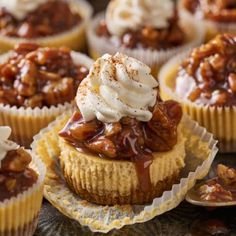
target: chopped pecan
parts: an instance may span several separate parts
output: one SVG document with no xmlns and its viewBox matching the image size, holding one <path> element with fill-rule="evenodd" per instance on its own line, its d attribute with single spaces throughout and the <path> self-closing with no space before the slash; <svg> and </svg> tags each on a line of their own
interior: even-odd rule
<svg viewBox="0 0 236 236">
<path fill-rule="evenodd" d="M 205 201 L 214 201 L 218 202 L 225 201 L 232 201 L 233 199 L 232 193 L 231 192 L 224 189 L 220 184 L 216 183 L 212 184 L 208 184 L 202 185 L 199 189 L 199 194 L 201 199 Z"/>
<path fill-rule="evenodd" d="M 100 122 L 96 122 L 94 119 L 93 121 L 81 123 L 75 123 L 70 127 L 70 131 L 71 135 L 75 140 L 80 141 L 88 140 L 90 138 L 96 135 L 102 127 L 102 125 Z"/>
<path fill-rule="evenodd" d="M 219 177 L 220 181 L 222 181 L 224 185 L 229 186 L 235 185 L 236 187 L 236 170 L 234 168 L 230 168 L 224 165 L 220 164 L 218 164 L 217 167 L 217 176 Z"/>
<path fill-rule="evenodd" d="M 17 181 L 15 178 L 7 178 L 5 182 L 6 187 L 9 192 L 13 192 L 14 191 L 16 187 Z"/>
<path fill-rule="evenodd" d="M 20 172 L 24 171 L 31 161 L 31 157 L 30 154 L 23 149 L 22 148 L 18 148 L 20 149 L 8 151 L 7 156 L 3 159 L 1 167 L 0 172 Z"/>
<path fill-rule="evenodd" d="M 94 141 L 90 141 L 92 142 L 85 143 L 85 146 L 89 149 L 95 152 L 108 157 L 111 158 L 115 158 L 117 154 L 116 151 L 116 149 L 114 143 L 110 140 L 106 138 L 102 137 L 97 139 Z"/>
</svg>

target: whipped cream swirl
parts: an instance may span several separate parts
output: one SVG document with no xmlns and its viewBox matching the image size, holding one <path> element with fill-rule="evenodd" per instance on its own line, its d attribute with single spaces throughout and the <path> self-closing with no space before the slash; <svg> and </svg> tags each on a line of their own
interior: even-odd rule
<svg viewBox="0 0 236 236">
<path fill-rule="evenodd" d="M 47 2 L 49 0 L 0 0 L 0 7 L 2 7 L 4 8 L 16 18 L 16 19 L 21 20 L 25 18 L 29 12 L 31 12 L 38 8 L 38 6 L 42 4 Z"/>
<path fill-rule="evenodd" d="M 1 162 L 5 157 L 8 151 L 12 150 L 16 150 L 19 146 L 15 143 L 11 141 L 8 140 L 9 137 L 11 133 L 11 128 L 7 126 L 0 126 L 0 169 L 1 167 Z"/>
<path fill-rule="evenodd" d="M 89 121 L 96 118 L 103 122 L 118 122 L 121 118 L 126 116 L 134 118 L 141 121 L 149 121 L 152 117 L 152 112 L 148 109 L 154 106 L 156 102 L 158 84 L 154 77 L 151 74 L 151 69 L 141 62 L 133 58 L 127 56 L 117 52 L 114 56 L 107 54 L 104 55 L 95 62 L 88 75 L 81 83 L 78 89 L 76 99 L 77 105 L 79 108 L 85 121 Z"/>
<path fill-rule="evenodd" d="M 119 36 L 128 30 L 136 30 L 144 26 L 149 26 L 160 29 L 167 28 L 169 25 L 169 19 L 173 17 L 174 13 L 174 2 L 171 0 L 112 0 L 109 4 L 106 13 L 106 21 L 108 29 L 111 34 Z"/>
</svg>

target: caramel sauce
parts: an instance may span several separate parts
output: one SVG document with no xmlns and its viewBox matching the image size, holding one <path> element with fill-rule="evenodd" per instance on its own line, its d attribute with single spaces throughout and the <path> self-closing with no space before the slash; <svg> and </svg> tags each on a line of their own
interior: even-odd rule
<svg viewBox="0 0 236 236">
<path fill-rule="evenodd" d="M 147 122 L 142 122 L 133 118 L 125 117 L 116 123 L 102 123 L 96 119 L 88 122 L 84 121 L 81 115 L 78 111 L 74 112 L 74 113 L 65 126 L 59 133 L 69 144 L 73 146 L 79 151 L 90 153 L 100 156 L 102 158 L 108 158 L 116 160 L 125 160 L 134 162 L 141 190 L 145 193 L 151 189 L 150 170 L 150 166 L 153 161 L 153 153 L 156 152 L 171 150 L 177 141 L 177 134 L 176 130 L 182 116 L 182 111 L 180 105 L 173 101 L 168 101 L 164 102 L 158 101 L 153 111 L 153 117 L 151 121 Z M 148 141 L 146 140 L 148 136 Z"/>
</svg>

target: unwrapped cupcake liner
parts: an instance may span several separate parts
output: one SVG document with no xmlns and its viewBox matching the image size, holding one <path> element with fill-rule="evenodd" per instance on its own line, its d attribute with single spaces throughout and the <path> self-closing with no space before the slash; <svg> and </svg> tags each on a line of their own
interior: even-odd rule
<svg viewBox="0 0 236 236">
<path fill-rule="evenodd" d="M 195 14 L 193 14 L 186 9 L 183 5 L 183 1 L 179 1 L 178 8 L 180 15 L 183 19 L 183 20 L 188 22 L 190 21 L 194 21 L 198 23 L 201 27 L 205 28 L 206 34 L 205 42 L 206 40 L 206 42 L 213 38 L 218 34 L 225 33 L 231 33 L 235 34 L 236 32 L 236 22 L 234 23 L 226 23 L 218 22 L 211 20 L 202 18 L 201 13 L 200 15 L 197 11 Z"/>
<path fill-rule="evenodd" d="M 221 152 L 236 152 L 236 128 L 235 124 L 236 118 L 236 106 L 228 106 L 222 107 L 196 104 L 187 99 L 184 99 L 178 96 L 175 92 L 175 79 L 178 71 L 178 67 L 183 60 L 189 55 L 189 52 L 185 52 L 181 54 L 176 56 L 168 61 L 161 69 L 158 77 L 160 82 L 160 89 L 161 97 L 165 100 L 169 99 L 173 99 L 177 101 L 182 105 L 183 109 L 191 118 L 195 120 L 204 127 L 215 136 L 215 138 L 219 140 L 219 148 Z"/>
<path fill-rule="evenodd" d="M 204 41 L 205 35 L 205 30 L 201 26 L 196 23 L 192 21 L 188 21 L 184 22 L 181 18 L 180 23 L 187 37 L 187 42 L 180 46 L 165 50 L 139 49 L 130 49 L 120 46 L 116 46 L 109 38 L 101 37 L 96 34 L 96 28 L 99 23 L 104 17 L 104 13 L 100 13 L 92 20 L 88 26 L 87 31 L 87 36 L 88 40 L 89 50 L 91 57 L 95 59 L 101 56 L 106 53 L 114 54 L 118 51 L 127 55 L 135 58 L 143 62 L 152 68 L 153 73 L 156 74 L 160 66 L 161 65 L 174 55 L 175 55 L 189 48 L 192 48 L 200 44 Z"/>
<path fill-rule="evenodd" d="M 30 188 L 14 197 L 7 199 L 0 203 L 0 236 L 32 236 L 36 228 L 38 215 L 41 207 L 43 195 L 43 187 L 46 171 L 45 165 L 42 162 L 39 157 L 32 153 L 31 151 L 27 150 L 32 157 L 32 161 L 29 166 L 38 174 L 38 178 L 36 182 Z"/>
<path fill-rule="evenodd" d="M 73 107 L 73 102 L 70 103 L 60 104 L 56 106 L 45 107 L 41 108 L 32 108 L 28 107 L 28 108 L 12 106 L 8 105 L 0 104 L 0 125 L 11 126 L 12 132 L 11 139 L 20 144 L 28 147 L 32 141 L 33 136 L 38 133 L 41 129 L 45 127 L 58 116 L 68 110 L 71 110 Z M 72 51 L 71 54 L 73 60 L 75 64 L 80 64 L 90 68 L 93 63 L 91 59 L 84 55 L 80 53 Z M 0 63 L 4 62 L 8 58 L 11 53 L 3 54 L 0 58 Z"/>
<path fill-rule="evenodd" d="M 67 0 L 69 3 L 73 11 L 78 12 L 82 17 L 82 21 L 71 29 L 65 32 L 51 36 L 41 37 L 42 38 L 26 39 L 22 39 L 17 37 L 13 37 L 5 36 L 0 34 L 0 53 L 6 52 L 14 48 L 15 45 L 21 42 L 33 42 L 43 46 L 55 47 L 66 46 L 74 50 L 83 51 L 85 50 L 86 42 L 85 29 L 87 25 L 89 20 L 91 17 L 93 12 L 92 8 L 89 3 L 83 0 Z M 66 17 L 65 15 L 61 17 Z"/>
<path fill-rule="evenodd" d="M 171 191 L 165 191 L 162 196 L 153 200 L 152 203 L 144 205 L 125 205 L 105 206 L 93 204 L 82 199 L 71 191 L 65 181 L 61 170 L 58 158 L 60 154 L 60 149 L 58 143 L 59 138 L 57 133 L 65 124 L 71 114 L 69 113 L 58 118 L 47 127 L 34 137 L 34 141 L 32 144 L 32 150 L 42 158 L 47 167 L 46 182 L 45 181 L 44 195 L 57 209 L 67 216 L 78 221 L 81 225 L 90 227 L 90 231 L 106 233 L 114 229 L 119 229 L 124 226 L 147 221 L 159 215 L 176 207 L 183 199 L 188 190 L 193 187 L 196 181 L 202 178 L 207 174 L 217 152 L 216 141 L 210 133 L 186 116 L 183 117 L 182 123 L 184 127 L 183 131 L 186 138 L 186 150 L 185 165 L 180 174 L 181 179 L 179 183 L 173 185 Z"/>
</svg>

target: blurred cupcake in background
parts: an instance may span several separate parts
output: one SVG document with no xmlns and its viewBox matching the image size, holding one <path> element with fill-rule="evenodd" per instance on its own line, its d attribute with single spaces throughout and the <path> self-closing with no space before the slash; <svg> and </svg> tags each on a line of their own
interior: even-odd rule
<svg viewBox="0 0 236 236">
<path fill-rule="evenodd" d="M 175 3 L 170 0 L 163 1 L 159 0 L 152 1 L 150 0 L 114 0 L 109 3 L 105 13 L 101 13 L 94 18 L 89 26 L 87 31 L 90 54 L 94 59 L 106 53 L 114 54 L 115 52 L 119 51 L 142 61 L 151 67 L 154 73 L 156 72 L 159 66 L 169 58 L 179 52 L 197 45 L 201 43 L 204 38 L 204 30 L 194 22 L 183 22 L 181 18 L 179 18 Z"/>
<path fill-rule="evenodd" d="M 206 27 L 206 41 L 207 41 L 215 36 L 219 33 L 236 33 L 236 0 L 181 0 L 179 3 L 179 8 L 180 14 L 186 21 L 193 20 L 198 21 L 199 25 Z"/>
<path fill-rule="evenodd" d="M 218 35 L 218 36 L 207 43 L 193 50 L 190 54 L 184 53 L 173 58 L 163 66 L 159 74 L 161 94 L 164 99 L 175 99 L 181 103 L 185 112 L 209 131 L 212 132 L 219 141 L 220 151 L 227 152 L 232 152 L 236 151 L 236 127 L 235 125 L 236 117 L 236 36 L 227 34 Z"/>
<path fill-rule="evenodd" d="M 40 45 L 57 47 L 62 46 L 67 46 L 74 50 L 85 50 L 85 26 L 92 13 L 92 8 L 88 3 L 82 0 L 77 1 L 75 0 L 29 0 L 0 0 L 0 52 L 5 52 L 14 47 L 14 45 L 23 41 L 32 41 Z"/>
<path fill-rule="evenodd" d="M 33 154 L 29 151 L 24 149 L 15 143 L 8 140 L 11 130 L 9 127 L 0 126 L 0 220 L 0 235 L 5 236 L 9 235 L 14 236 L 32 236 L 36 228 L 38 217 L 42 202 L 43 194 L 43 184 L 46 171 L 45 167 L 38 157 Z"/>
<path fill-rule="evenodd" d="M 73 107 L 73 100 L 75 96 L 78 85 L 88 73 L 88 69 L 92 64 L 92 60 L 86 56 L 80 53 L 72 51 L 67 48 L 44 48 L 32 43 L 22 43 L 16 46 L 14 50 L 0 56 L 0 125 L 6 125 L 12 127 L 12 139 L 23 145 L 28 146 L 31 142 L 33 136 L 60 114 Z"/>
</svg>

